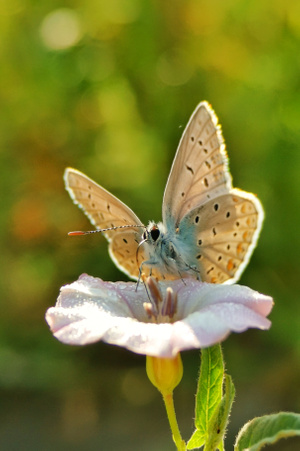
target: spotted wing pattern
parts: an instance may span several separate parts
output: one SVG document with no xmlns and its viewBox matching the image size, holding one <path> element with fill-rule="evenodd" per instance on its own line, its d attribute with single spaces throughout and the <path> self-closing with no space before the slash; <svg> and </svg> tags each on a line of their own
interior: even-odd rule
<svg viewBox="0 0 300 451">
<path fill-rule="evenodd" d="M 93 225 L 98 229 L 102 229 L 135 225 L 140 225 L 143 227 L 138 227 L 110 230 L 103 232 L 109 243 L 109 251 L 112 258 L 115 263 L 120 269 L 133 278 L 137 278 L 139 269 L 137 265 L 136 255 L 138 246 L 142 239 L 144 227 L 138 217 L 134 214 L 132 210 L 109 192 L 79 171 L 67 167 L 64 177 L 66 188 L 74 202 L 81 208 L 88 217 Z"/>
<path fill-rule="evenodd" d="M 180 226 L 180 230 L 184 233 L 191 228 L 193 222 L 195 229 L 195 245 L 193 253 L 193 261 L 196 262 L 196 267 L 200 272 L 200 277 L 202 281 L 213 283 L 232 283 L 238 280 L 248 262 L 256 244 L 261 227 L 263 218 L 263 211 L 260 203 L 254 195 L 234 188 L 229 194 L 222 195 L 214 199 L 195 209 L 184 218 Z"/>
<path fill-rule="evenodd" d="M 214 112 L 207 102 L 201 102 L 192 115 L 181 138 L 173 163 L 165 190 L 163 204 L 163 220 L 168 226 L 175 223 L 175 227 L 177 227 L 181 219 L 189 212 L 210 199 L 229 192 L 231 188 L 231 178 L 228 168 L 228 161 L 221 129 L 218 123 L 218 119 Z"/>
</svg>

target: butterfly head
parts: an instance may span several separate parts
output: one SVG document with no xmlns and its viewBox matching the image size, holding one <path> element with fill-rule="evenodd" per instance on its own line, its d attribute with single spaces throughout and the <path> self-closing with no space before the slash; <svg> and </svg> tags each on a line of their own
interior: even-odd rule
<svg viewBox="0 0 300 451">
<path fill-rule="evenodd" d="M 151 221 L 147 227 L 143 234 L 143 240 L 147 242 L 155 243 L 161 240 L 165 232 L 165 228 L 163 224 L 161 222 L 157 224 Z"/>
</svg>

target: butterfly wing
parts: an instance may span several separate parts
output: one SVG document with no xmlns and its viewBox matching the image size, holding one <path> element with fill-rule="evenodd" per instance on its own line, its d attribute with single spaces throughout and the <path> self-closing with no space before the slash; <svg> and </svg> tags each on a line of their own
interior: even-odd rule
<svg viewBox="0 0 300 451">
<path fill-rule="evenodd" d="M 165 190 L 163 202 L 163 222 L 169 227 L 178 227 L 180 221 L 187 213 L 210 199 L 222 194 L 228 193 L 231 187 L 231 177 L 228 171 L 228 159 L 226 153 L 222 135 L 218 120 L 214 112 L 207 102 L 201 102 L 192 115 L 186 127 L 179 144 L 172 166 Z"/>
<path fill-rule="evenodd" d="M 142 226 L 142 227 L 136 227 L 105 231 L 103 233 L 109 242 L 109 252 L 111 257 L 117 266 L 130 277 L 137 278 L 139 271 L 136 255 L 138 246 L 142 239 L 142 234 L 144 230 L 141 222 L 131 209 L 110 193 L 81 172 L 71 168 L 65 169 L 64 179 L 66 188 L 74 202 L 81 208 L 88 217 L 92 224 L 98 229 L 104 229 L 114 227 L 120 227 L 133 225 Z"/>
<path fill-rule="evenodd" d="M 228 159 L 222 134 L 218 119 L 208 102 L 201 102 L 192 115 L 181 138 L 173 163 L 164 194 L 163 207 L 163 219 L 167 228 L 171 233 L 183 259 L 192 267 L 196 269 L 195 277 L 200 274 L 201 281 L 220 283 L 232 283 L 237 281 L 248 262 L 255 247 L 261 229 L 264 216 L 262 207 L 258 199 L 252 194 L 232 188 L 232 182 L 228 167 Z"/>
<path fill-rule="evenodd" d="M 110 256 L 117 265 L 116 258 L 118 262 L 122 262 L 126 261 L 127 272 L 132 278 L 137 279 L 142 275 L 142 278 L 152 276 L 158 280 L 169 280 L 178 279 L 178 274 L 175 275 L 166 273 L 159 265 L 147 264 L 149 260 L 149 254 L 145 245 L 138 246 L 138 248 L 135 247 L 135 238 L 129 233 L 124 232 L 118 234 L 110 244 L 109 250 L 110 252 Z M 128 243 L 124 247 L 124 239 Z M 130 251 L 134 249 L 134 252 Z"/>
<path fill-rule="evenodd" d="M 256 245 L 264 217 L 263 209 L 258 199 L 252 194 L 236 189 L 232 189 L 229 194 L 221 195 L 188 213 L 180 224 L 179 235 L 186 236 L 193 230 L 195 231 L 194 241 L 195 245 L 189 255 L 191 265 L 197 268 L 200 273 L 201 280 L 212 283 L 233 283 L 238 280 L 247 264 Z"/>
</svg>

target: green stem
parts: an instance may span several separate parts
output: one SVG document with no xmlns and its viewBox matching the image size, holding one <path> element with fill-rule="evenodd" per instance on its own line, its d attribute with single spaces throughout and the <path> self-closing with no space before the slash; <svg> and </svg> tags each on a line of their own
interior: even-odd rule
<svg viewBox="0 0 300 451">
<path fill-rule="evenodd" d="M 211 444 L 205 444 L 204 449 L 203 451 L 217 451 L 215 450 L 219 449 L 214 446 L 213 448 Z"/>
<path fill-rule="evenodd" d="M 186 444 L 182 438 L 179 429 L 175 411 L 173 397 L 173 392 L 169 393 L 162 394 L 165 405 L 168 418 L 170 426 L 172 433 L 173 439 L 176 445 L 178 451 L 186 451 Z"/>
</svg>

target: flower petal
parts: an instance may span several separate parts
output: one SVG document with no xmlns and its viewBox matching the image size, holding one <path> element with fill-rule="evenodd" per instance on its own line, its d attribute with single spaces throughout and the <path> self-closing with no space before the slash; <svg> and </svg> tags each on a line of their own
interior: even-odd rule
<svg viewBox="0 0 300 451">
<path fill-rule="evenodd" d="M 272 298 L 258 293 L 247 287 L 236 285 L 218 285 L 203 283 L 191 279 L 163 282 L 158 283 L 164 299 L 167 287 L 178 293 L 178 302 L 177 311 L 172 323 L 152 323 L 142 304 L 150 301 L 145 287 L 141 283 L 137 291 L 135 283 L 127 282 L 110 283 L 84 274 L 74 283 L 62 287 L 56 306 L 48 309 L 46 319 L 55 337 L 64 343 L 76 345 L 82 345 L 102 340 L 106 342 L 124 347 L 137 353 L 160 357 L 174 357 L 180 350 L 210 346 L 225 339 L 231 331 L 241 332 L 251 327 L 267 329 L 272 325 L 266 317 L 271 310 L 273 303 Z"/>
</svg>

